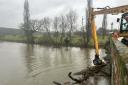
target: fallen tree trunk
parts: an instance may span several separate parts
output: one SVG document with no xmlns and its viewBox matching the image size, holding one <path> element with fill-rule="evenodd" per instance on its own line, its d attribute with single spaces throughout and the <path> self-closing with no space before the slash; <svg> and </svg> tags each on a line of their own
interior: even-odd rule
<svg viewBox="0 0 128 85">
<path fill-rule="evenodd" d="M 102 65 L 93 66 L 89 67 L 86 67 L 88 68 L 81 71 L 79 72 L 73 74 L 75 75 L 81 75 L 88 74 L 92 75 L 96 73 L 100 72 L 101 69 L 105 66 L 106 66 L 106 64 L 102 64 Z"/>
<path fill-rule="evenodd" d="M 106 64 L 102 64 L 102 65 L 93 66 L 89 67 L 88 68 L 83 70 L 79 72 L 77 72 L 72 75 L 77 76 L 79 76 L 77 75 L 81 76 L 79 79 L 75 78 L 71 75 L 72 73 L 73 72 L 69 72 L 68 76 L 73 82 L 64 83 L 62 84 L 58 83 L 54 83 L 54 84 L 59 85 L 75 85 L 75 84 L 79 85 L 77 84 L 82 85 L 86 85 L 86 82 L 90 77 L 95 76 L 99 76 L 97 74 L 101 72 L 106 75 L 106 73 L 102 71 L 102 70 L 104 66 L 105 68 Z M 101 74 L 100 76 L 102 76 Z M 108 76 L 108 75 L 107 74 L 107 76 Z"/>
</svg>

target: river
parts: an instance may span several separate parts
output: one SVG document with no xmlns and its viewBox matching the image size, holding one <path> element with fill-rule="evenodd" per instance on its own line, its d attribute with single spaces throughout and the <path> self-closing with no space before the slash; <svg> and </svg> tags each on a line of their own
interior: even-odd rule
<svg viewBox="0 0 128 85">
<path fill-rule="evenodd" d="M 4 42 L 0 42 L 0 85 L 55 85 L 51 82 L 54 81 L 62 82 L 70 80 L 67 75 L 70 72 L 76 72 L 81 70 L 89 66 L 93 66 L 92 61 L 94 58 L 95 50 L 93 49 L 83 49 L 76 47 L 71 47 L 65 48 L 67 47 L 59 48 L 48 47 L 46 46 L 34 45 L 34 46 L 21 43 Z M 104 78 L 102 78 L 96 82 L 95 85 L 109 85 L 108 82 L 108 80 Z M 105 51 L 104 49 L 100 49 L 100 53 L 101 57 L 106 56 Z"/>
</svg>

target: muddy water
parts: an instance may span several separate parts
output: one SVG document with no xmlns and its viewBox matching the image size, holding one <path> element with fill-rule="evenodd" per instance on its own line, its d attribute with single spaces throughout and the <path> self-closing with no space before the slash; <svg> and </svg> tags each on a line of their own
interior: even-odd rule
<svg viewBox="0 0 128 85">
<path fill-rule="evenodd" d="M 82 49 L 74 47 L 70 48 L 62 47 L 64 48 L 55 48 L 43 46 L 35 45 L 33 46 L 20 43 L 1 42 L 0 43 L 0 85 L 55 85 L 51 82 L 54 80 L 59 82 L 70 81 L 70 80 L 67 76 L 68 73 L 71 72 L 76 72 L 81 70 L 82 69 L 92 65 L 92 61 L 94 57 L 95 52 L 94 49 Z M 96 80 L 95 82 L 93 81 L 95 84 L 96 85 L 109 85 L 107 79 L 103 77 L 104 78 L 100 77 L 102 78 Z M 100 52 L 101 57 L 106 55 L 105 54 L 104 49 L 101 49 Z"/>
</svg>

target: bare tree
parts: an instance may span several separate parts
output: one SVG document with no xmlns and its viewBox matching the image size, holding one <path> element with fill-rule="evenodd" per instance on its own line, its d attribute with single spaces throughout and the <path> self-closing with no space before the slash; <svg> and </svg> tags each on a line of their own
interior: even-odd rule
<svg viewBox="0 0 128 85">
<path fill-rule="evenodd" d="M 91 28 L 89 22 L 90 24 L 89 19 L 89 13 L 87 8 L 86 11 L 86 43 L 88 47 L 88 43 L 90 42 L 91 31 Z"/>
<path fill-rule="evenodd" d="M 76 29 L 77 24 L 76 26 L 77 18 L 77 14 L 74 10 L 70 10 L 66 16 L 67 17 L 68 29 L 69 33 L 69 37 L 70 43 L 72 41 L 71 38 L 72 33 L 74 29 Z"/>
<path fill-rule="evenodd" d="M 46 32 L 46 36 L 48 40 L 52 41 L 50 30 L 50 28 L 51 22 L 49 17 L 44 17 L 41 21 L 42 25 L 41 29 L 45 32 Z"/>
<path fill-rule="evenodd" d="M 83 23 L 84 21 L 84 17 L 82 15 L 82 22 L 81 33 L 82 41 L 83 39 L 82 45 L 86 45 L 85 44 L 86 40 L 85 42 L 86 36 L 85 27 Z"/>
<path fill-rule="evenodd" d="M 32 33 L 39 31 L 40 31 L 41 28 L 43 24 L 42 24 L 40 20 L 30 20 L 30 28 L 32 29 L 30 29 Z M 25 27 L 23 23 L 21 23 L 20 28 L 24 30 L 25 31 L 26 31 Z"/>
<path fill-rule="evenodd" d="M 33 43 L 33 32 L 30 25 L 30 19 L 29 6 L 28 0 L 25 0 L 24 5 L 24 23 L 22 27 L 21 27 L 24 31 L 27 38 L 27 43 Z"/>
<path fill-rule="evenodd" d="M 57 45 L 59 33 L 59 29 L 60 19 L 59 17 L 54 17 L 53 24 L 54 33 L 56 33 L 54 35 L 56 39 L 55 44 L 56 42 L 56 46 Z"/>
<path fill-rule="evenodd" d="M 60 17 L 60 27 L 59 25 L 60 29 L 60 34 L 61 32 L 60 40 L 62 46 L 63 43 L 63 39 L 64 41 L 65 34 L 67 27 L 66 17 L 63 15 L 61 16 Z"/>
<path fill-rule="evenodd" d="M 40 31 L 41 27 L 42 27 L 43 23 L 42 24 L 40 20 L 38 20 L 34 19 L 36 20 L 31 20 L 31 24 L 30 22 L 31 28 L 33 32 Z"/>
<path fill-rule="evenodd" d="M 102 24 L 102 35 L 103 37 L 102 38 L 104 39 L 106 34 L 107 24 L 107 14 L 104 14 Z"/>
<path fill-rule="evenodd" d="M 86 34 L 87 38 L 86 43 L 88 47 L 88 43 L 90 42 L 91 34 L 92 34 L 91 31 L 92 26 L 90 25 L 92 25 L 91 18 L 92 14 L 91 16 L 92 12 L 92 0 L 87 0 L 87 4 L 86 15 Z"/>
</svg>

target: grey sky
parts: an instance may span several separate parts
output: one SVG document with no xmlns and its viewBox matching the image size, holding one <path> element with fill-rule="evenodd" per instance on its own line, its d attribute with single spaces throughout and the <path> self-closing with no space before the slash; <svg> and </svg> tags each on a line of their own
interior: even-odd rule
<svg viewBox="0 0 128 85">
<path fill-rule="evenodd" d="M 35 18 L 40 19 L 44 17 L 45 16 L 53 17 L 67 12 L 68 10 L 72 8 L 78 12 L 79 16 L 84 16 L 85 14 L 85 12 L 86 0 L 29 0 L 30 9 L 31 17 L 31 18 Z M 0 0 L 0 27 L 8 27 L 17 28 L 19 25 L 23 20 L 23 10 L 24 0 Z M 128 1 L 126 0 L 93 0 L 94 7 L 104 7 L 108 5 L 112 7 L 121 5 L 125 5 L 128 4 Z M 115 19 L 116 18 L 114 18 L 110 16 L 111 20 L 111 21 Z M 97 17 L 96 20 L 98 20 Z M 118 2 L 119 1 L 121 2 Z"/>
</svg>

